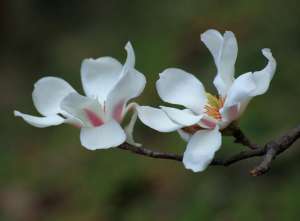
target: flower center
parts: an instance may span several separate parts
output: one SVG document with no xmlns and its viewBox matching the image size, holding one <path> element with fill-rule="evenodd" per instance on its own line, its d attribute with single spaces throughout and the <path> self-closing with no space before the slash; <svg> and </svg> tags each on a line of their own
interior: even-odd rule
<svg viewBox="0 0 300 221">
<path fill-rule="evenodd" d="M 209 93 L 206 93 L 207 97 L 207 104 L 205 106 L 205 113 L 210 116 L 218 120 L 221 120 L 222 118 L 222 117 L 219 110 L 223 107 L 225 99 L 226 98 L 217 97 Z"/>
</svg>

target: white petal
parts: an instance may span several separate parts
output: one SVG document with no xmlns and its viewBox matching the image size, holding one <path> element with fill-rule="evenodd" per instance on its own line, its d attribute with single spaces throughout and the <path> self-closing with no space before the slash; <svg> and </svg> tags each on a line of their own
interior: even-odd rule
<svg viewBox="0 0 300 221">
<path fill-rule="evenodd" d="M 119 121 L 123 116 L 119 116 L 120 114 L 123 115 L 124 108 L 126 104 L 129 100 L 139 96 L 142 92 L 145 86 L 146 82 L 146 80 L 143 74 L 133 69 L 130 69 L 127 74 L 123 75 L 121 79 L 114 88 L 108 96 L 106 104 L 108 114 L 114 118 Z"/>
<path fill-rule="evenodd" d="M 251 72 L 249 72 L 239 76 L 234 82 L 232 86 L 229 91 L 224 104 L 224 107 L 228 107 L 244 102 L 248 101 L 252 96 L 253 91 L 256 89 L 256 85 L 254 81 L 253 76 Z"/>
<path fill-rule="evenodd" d="M 135 64 L 135 55 L 134 50 L 131 43 L 129 42 L 128 41 L 125 47 L 126 52 L 127 50 L 127 56 L 124 66 L 127 68 L 134 68 Z"/>
<path fill-rule="evenodd" d="M 221 110 L 220 108 L 220 113 L 222 117 L 222 119 L 218 124 L 221 130 L 222 129 L 226 127 L 232 122 L 238 119 L 241 115 L 245 109 L 241 107 L 245 104 L 247 105 L 250 100 L 250 97 L 248 101 L 247 100 L 242 103 L 236 104 L 237 105 L 228 106 L 224 106 Z"/>
<path fill-rule="evenodd" d="M 220 53 L 222 48 L 223 42 L 223 36 L 217 30 L 211 29 L 209 30 L 208 30 L 202 34 L 201 35 L 201 41 L 204 43 L 211 53 L 214 59 L 216 65 L 217 64 L 219 63 Z"/>
<path fill-rule="evenodd" d="M 181 138 L 185 141 L 189 141 L 192 135 L 186 132 L 181 129 L 178 129 L 177 131 Z"/>
<path fill-rule="evenodd" d="M 219 95 L 224 98 L 227 94 L 230 87 L 231 83 L 230 84 L 224 83 L 226 82 L 222 79 L 220 74 L 217 74 L 215 78 L 214 79 L 213 83 L 215 86 L 217 90 Z"/>
<path fill-rule="evenodd" d="M 224 34 L 223 40 L 223 44 L 219 62 L 218 67 L 221 77 L 225 82 L 232 83 L 234 72 L 234 68 L 237 57 L 238 50 L 237 41 L 235 37 L 234 33 L 230 32 L 231 31 L 226 31 Z"/>
<path fill-rule="evenodd" d="M 180 69 L 174 68 L 170 68 L 160 73 L 160 79 L 156 83 L 157 90 L 159 95 L 163 101 L 173 104 L 177 104 L 182 105 L 189 109 L 193 110 L 196 113 L 201 114 L 203 110 L 206 100 L 205 90 L 201 82 L 195 77 L 191 74 L 184 71 Z"/>
<path fill-rule="evenodd" d="M 276 68 L 276 62 L 272 55 L 271 51 L 268 49 L 263 49 L 262 51 L 264 55 L 268 60 L 267 66 L 262 70 L 257 72 L 251 73 L 250 72 L 242 75 L 237 78 L 234 82 L 228 93 L 227 97 L 225 101 L 224 106 L 220 111 L 225 121 L 231 121 L 237 118 L 242 114 L 252 97 L 262 94 L 266 92 L 269 86 L 271 80 L 275 72 Z"/>
<path fill-rule="evenodd" d="M 99 121 L 98 124 L 101 124 L 100 120 L 104 123 L 105 119 L 106 120 L 100 104 L 97 99 L 93 99 L 88 97 L 83 96 L 77 93 L 71 93 L 62 100 L 61 105 L 61 109 L 63 110 L 75 118 L 80 119 L 86 127 L 87 126 L 96 126 L 93 124 L 97 124 L 96 121 Z"/>
<path fill-rule="evenodd" d="M 180 124 L 184 126 L 190 126 L 195 124 L 199 122 L 202 117 L 202 115 L 196 115 L 191 111 L 187 110 L 189 109 L 182 110 L 175 108 L 170 107 L 160 106 L 163 111 L 168 115 L 168 117 L 177 123 Z"/>
<path fill-rule="evenodd" d="M 130 144 L 138 147 L 142 146 L 142 144 L 135 142 L 134 135 L 133 137 L 134 128 L 137 118 L 137 112 L 135 112 L 131 117 L 130 122 L 124 129 L 124 130 L 126 134 L 126 138 L 127 136 L 126 142 Z"/>
<path fill-rule="evenodd" d="M 219 32 L 215 30 L 209 30 L 201 35 L 201 39 L 213 55 L 214 60 L 217 67 L 217 74 L 214 80 L 214 84 L 216 87 L 219 93 L 222 97 L 225 97 L 227 92 L 232 84 L 234 77 L 235 61 L 236 63 L 238 49 L 237 42 L 234 34 L 230 31 L 226 31 L 223 37 Z"/>
<path fill-rule="evenodd" d="M 253 96 L 254 95 L 252 95 L 256 88 L 255 82 L 254 82 L 252 73 L 250 72 L 249 72 L 239 76 L 234 82 L 232 86 L 228 92 L 223 108 L 220 111 L 222 118 L 222 120 L 228 122 L 226 123 L 227 125 L 229 120 L 230 121 L 237 119 L 241 114 L 241 107 L 240 109 L 241 104 L 245 104 L 249 102 Z"/>
<path fill-rule="evenodd" d="M 42 128 L 51 126 L 55 126 L 64 123 L 64 119 L 61 117 L 57 115 L 50 115 L 46 117 L 39 117 L 26 114 L 24 114 L 18 111 L 14 111 L 14 115 L 18 117 L 20 117 L 29 124 L 36 127 Z"/>
<path fill-rule="evenodd" d="M 78 119 L 80 118 L 75 117 L 67 112 L 65 111 L 64 110 L 63 115 L 66 118 L 64 123 L 70 124 L 78 128 L 80 128 L 86 125 L 85 124 L 82 120 Z"/>
<path fill-rule="evenodd" d="M 102 102 L 104 102 L 108 94 L 118 81 L 120 78 L 122 70 L 122 66 L 119 61 L 113 58 L 109 57 L 102 57 L 97 59 L 87 59 L 83 60 L 81 67 L 81 78 L 84 91 L 86 95 L 93 98 L 97 97 Z"/>
<path fill-rule="evenodd" d="M 219 122 L 218 120 L 206 114 L 201 118 L 201 119 L 199 123 L 199 124 L 202 128 L 211 129 L 215 128 L 216 126 Z"/>
<path fill-rule="evenodd" d="M 85 147 L 90 150 L 103 149 L 107 149 L 112 147 L 116 147 L 125 142 L 126 138 L 126 137 L 125 133 L 121 127 L 116 121 L 112 120 L 99 127 L 85 127 L 81 128 L 80 136 L 81 144 Z"/>
<path fill-rule="evenodd" d="M 135 56 L 133 48 L 130 42 L 128 42 L 125 47 L 127 54 L 127 58 L 122 70 L 122 74 L 121 78 L 108 95 L 106 105 L 108 114 L 118 121 L 121 122 L 126 104 L 129 100 L 134 98 L 140 95 L 144 89 L 146 82 L 145 76 L 141 73 L 134 69 L 135 61 Z"/>
<path fill-rule="evenodd" d="M 205 170 L 209 164 L 210 164 L 214 157 L 216 151 L 220 148 L 221 144 L 221 134 L 218 129 L 217 127 L 213 130 L 200 130 L 195 133 L 191 138 L 184 153 L 183 160 L 183 161 L 185 168 L 190 169 L 195 172 L 199 172 Z"/>
<path fill-rule="evenodd" d="M 273 77 L 277 66 L 276 61 L 273 57 L 271 52 L 270 49 L 263 49 L 262 52 L 264 56 L 268 59 L 268 63 L 264 69 L 253 73 L 253 80 L 255 81 L 256 87 L 256 88 L 252 95 L 255 96 L 263 94 L 268 90 L 270 83 Z"/>
<path fill-rule="evenodd" d="M 34 89 L 32 94 L 33 100 L 33 102 L 36 108 L 41 114 L 45 116 L 50 115 L 54 115 L 61 112 L 60 106 L 60 102 L 70 93 L 75 92 L 75 90 L 64 80 L 60 78 L 54 77 L 44 77 L 36 82 L 34 86 Z"/>
<path fill-rule="evenodd" d="M 169 132 L 174 131 L 182 127 L 182 125 L 180 125 L 172 121 L 163 110 L 160 109 L 147 106 L 139 106 L 138 108 L 137 106 L 138 115 L 139 119 L 146 125 L 155 130 L 162 132 Z"/>
</svg>

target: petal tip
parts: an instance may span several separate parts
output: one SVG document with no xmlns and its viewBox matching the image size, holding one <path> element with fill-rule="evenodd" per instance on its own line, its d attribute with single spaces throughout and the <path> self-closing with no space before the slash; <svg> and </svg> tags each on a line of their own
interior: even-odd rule
<svg viewBox="0 0 300 221">
<path fill-rule="evenodd" d="M 202 41 L 204 42 L 208 36 L 209 37 L 211 35 L 217 35 L 221 36 L 220 32 L 218 30 L 214 29 L 209 29 L 207 30 L 201 34 L 200 33 L 200 37 L 201 41 Z"/>
<path fill-rule="evenodd" d="M 15 117 L 21 117 L 21 113 L 18 111 L 14 110 L 13 113 Z"/>
<path fill-rule="evenodd" d="M 264 48 L 261 50 L 263 55 L 270 61 L 272 62 L 276 69 L 276 61 L 274 57 L 273 56 L 272 52 L 270 48 Z"/>
<path fill-rule="evenodd" d="M 82 64 L 86 64 L 85 63 L 95 60 L 92 58 L 86 58 L 82 60 Z"/>
<path fill-rule="evenodd" d="M 34 83 L 34 89 L 41 83 L 52 78 L 53 77 L 43 77 L 41 78 Z"/>
<path fill-rule="evenodd" d="M 133 50 L 133 47 L 131 42 L 129 41 L 128 41 L 125 46 L 125 49 L 128 50 Z"/>
<path fill-rule="evenodd" d="M 190 164 L 189 162 L 186 162 L 183 160 L 184 167 L 189 170 L 193 171 L 195 173 L 199 172 L 203 172 L 207 167 L 206 165 L 206 167 L 197 165 Z"/>
<path fill-rule="evenodd" d="M 272 53 L 270 48 L 263 48 L 262 51 L 263 55 L 267 56 L 265 57 L 272 56 Z"/>
<path fill-rule="evenodd" d="M 232 31 L 226 30 L 224 34 L 225 37 L 226 35 L 229 36 L 235 36 L 235 35 Z"/>
</svg>

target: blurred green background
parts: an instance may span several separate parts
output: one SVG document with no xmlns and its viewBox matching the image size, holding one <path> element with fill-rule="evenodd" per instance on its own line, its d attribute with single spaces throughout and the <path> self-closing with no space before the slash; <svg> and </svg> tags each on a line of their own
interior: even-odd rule
<svg viewBox="0 0 300 221">
<path fill-rule="evenodd" d="M 72 1 L 56 0 L 2 0 L 0 4 L 1 56 L 0 63 L 1 82 L 0 89 L 1 120 L 0 187 L 0 220 L 7 221 L 94 221 L 102 220 L 148 221 L 249 220 L 300 220 L 300 157 L 299 142 L 274 162 L 271 171 L 264 176 L 255 178 L 248 175 L 248 171 L 258 163 L 257 158 L 241 162 L 228 168 L 211 167 L 202 173 L 193 173 L 184 169 L 181 163 L 147 158 L 116 149 L 92 152 L 85 149 L 79 144 L 79 130 L 67 125 L 42 129 L 35 128 L 14 117 L 12 113 L 15 109 L 28 113 L 36 114 L 31 97 L 34 82 L 42 77 L 50 75 L 61 77 L 71 83 L 81 93 L 80 68 L 82 59 L 89 57 L 112 56 L 125 61 L 124 45 L 129 39 L 135 48 L 137 59 L 137 69 L 146 75 L 148 83 L 143 94 L 137 101 L 142 104 L 158 105 L 160 101 L 154 87 L 159 72 L 168 67 L 179 67 L 195 74 L 213 93 L 212 81 L 216 72 L 211 55 L 199 39 L 199 34 L 210 28 L 215 28 L 221 31 L 230 30 L 236 34 L 240 48 L 236 69 L 238 74 L 261 69 L 266 62 L 259 49 L 269 46 L 278 62 L 278 69 L 267 94 L 253 99 L 241 121 L 241 127 L 255 142 L 262 143 L 299 124 L 300 66 L 300 3 L 296 0 L 256 0 L 250 1 L 216 0 L 118 1 L 76 0 Z M 176 133 L 160 134 L 144 126 L 139 122 L 136 127 L 136 140 L 156 149 L 183 153 L 185 144 Z M 224 143 L 218 157 L 240 151 L 243 147 L 233 144 L 231 138 L 224 138 Z"/>
</svg>

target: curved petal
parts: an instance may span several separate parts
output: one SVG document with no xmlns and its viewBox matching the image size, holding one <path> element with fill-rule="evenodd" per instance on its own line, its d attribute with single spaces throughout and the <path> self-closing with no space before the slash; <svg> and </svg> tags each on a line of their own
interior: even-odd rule
<svg viewBox="0 0 300 221">
<path fill-rule="evenodd" d="M 222 120 L 227 122 L 230 121 L 234 120 L 239 117 L 241 113 L 240 110 L 240 105 L 249 102 L 253 96 L 252 95 L 256 88 L 255 82 L 254 82 L 252 73 L 250 72 L 249 72 L 239 76 L 234 82 L 228 93 L 223 107 L 220 111 L 222 118 Z"/>
<path fill-rule="evenodd" d="M 250 100 L 249 98 L 249 101 L 246 101 L 243 103 L 236 104 L 232 106 L 227 106 L 222 108 L 220 111 L 221 117 L 222 115 L 222 120 L 220 121 L 218 125 L 219 125 L 220 129 L 222 129 L 226 127 L 232 122 L 238 119 L 243 112 L 245 110 L 242 108 L 243 104 L 245 104 L 247 105 Z"/>
<path fill-rule="evenodd" d="M 202 128 L 211 129 L 215 128 L 216 126 L 219 122 L 218 120 L 206 114 L 201 118 L 201 119 L 199 123 L 199 124 Z"/>
<path fill-rule="evenodd" d="M 181 129 L 178 129 L 177 131 L 180 136 L 183 140 L 188 142 L 190 139 L 192 135 L 186 132 Z"/>
<path fill-rule="evenodd" d="M 93 98 L 97 97 L 103 104 L 108 94 L 118 81 L 120 78 L 122 70 L 122 66 L 119 61 L 111 57 L 100 57 L 102 58 L 95 59 L 89 58 L 91 59 L 84 59 L 81 66 L 81 78 L 84 91 L 87 96 Z"/>
<path fill-rule="evenodd" d="M 251 72 L 249 72 L 239 76 L 234 82 L 228 93 L 228 94 L 225 100 L 224 107 L 228 107 L 244 102 L 248 101 L 252 96 L 252 94 L 256 88 L 256 85 Z"/>
<path fill-rule="evenodd" d="M 217 74 L 214 80 L 214 84 L 218 91 L 221 96 L 224 97 L 226 96 L 227 92 L 232 84 L 234 79 L 235 64 L 237 57 L 238 48 L 236 39 L 234 34 L 230 31 L 226 31 L 223 37 L 219 32 L 215 30 L 209 30 L 201 35 L 201 39 L 206 46 L 212 54 L 217 68 Z"/>
<path fill-rule="evenodd" d="M 81 144 L 86 148 L 90 150 L 102 149 L 106 149 L 119 146 L 120 144 L 124 143 L 126 139 L 126 135 L 122 128 L 121 127 L 116 121 L 112 120 L 98 127 L 85 127 L 81 128 L 80 137 Z"/>
<path fill-rule="evenodd" d="M 55 126 L 64 123 L 65 119 L 57 115 L 51 115 L 44 117 L 39 117 L 26 114 L 22 113 L 18 111 L 14 111 L 14 115 L 18 117 L 20 117 L 29 124 L 36 127 L 42 128 L 51 126 Z"/>
<path fill-rule="evenodd" d="M 172 121 L 164 111 L 160 109 L 147 106 L 139 106 L 137 107 L 138 115 L 139 119 L 146 125 L 155 130 L 162 132 L 169 132 L 174 131 L 182 127 L 182 125 L 180 125 Z"/>
<path fill-rule="evenodd" d="M 123 75 L 121 79 L 110 93 L 108 96 L 106 104 L 106 109 L 108 114 L 117 120 L 120 121 L 122 120 L 125 104 L 126 105 L 129 100 L 139 96 L 142 92 L 144 89 L 146 82 L 145 76 L 141 73 L 133 69 L 129 69 L 127 73 Z"/>
<path fill-rule="evenodd" d="M 222 98 L 226 97 L 227 94 L 229 89 L 232 84 L 233 83 L 226 83 L 221 77 L 221 75 L 217 74 L 213 81 L 213 83 L 218 92 L 218 93 Z"/>
<path fill-rule="evenodd" d="M 218 70 L 221 77 L 225 82 L 232 83 L 235 67 L 234 68 L 237 57 L 238 49 L 237 41 L 233 32 L 229 31 L 224 32 L 223 40 L 223 44 L 219 62 L 218 66 Z"/>
<path fill-rule="evenodd" d="M 34 89 L 32 94 L 33 102 L 36 108 L 39 112 L 40 113 L 45 116 L 50 115 L 54 115 L 61 112 L 60 106 L 60 102 L 70 93 L 75 92 L 75 90 L 64 80 L 60 78 L 54 77 L 44 77 L 36 82 L 34 86 Z"/>
<path fill-rule="evenodd" d="M 208 48 L 214 59 L 215 64 L 217 65 L 219 62 L 220 53 L 222 48 L 223 42 L 223 37 L 218 30 L 210 29 L 201 34 L 201 40 L 206 46 Z"/>
<path fill-rule="evenodd" d="M 206 97 L 205 90 L 201 82 L 195 77 L 191 74 L 184 71 L 180 69 L 174 68 L 169 68 L 164 71 L 159 75 L 160 77 L 156 84 L 157 91 L 162 100 L 169 103 L 182 105 L 200 115 L 203 111 L 204 106 L 206 102 Z"/>
<path fill-rule="evenodd" d="M 252 97 L 265 93 L 269 87 L 272 78 L 275 72 L 276 68 L 276 62 L 272 55 L 271 51 L 268 49 L 263 49 L 262 52 L 264 56 L 268 59 L 268 64 L 263 70 L 255 72 L 253 74 L 249 72 L 238 77 L 234 82 L 228 93 L 228 95 L 225 101 L 224 106 L 220 111 L 223 119 L 226 121 L 231 121 L 237 119 L 245 109 Z"/>
<path fill-rule="evenodd" d="M 121 78 L 108 95 L 106 105 L 107 103 L 107 113 L 111 116 L 116 120 L 120 122 L 123 118 L 124 108 L 126 104 L 129 100 L 139 96 L 144 89 L 146 82 L 145 76 L 141 73 L 134 69 L 135 61 L 135 54 L 132 46 L 130 42 L 128 42 L 125 47 L 127 54 L 127 58 L 122 70 L 122 74 Z"/>
<path fill-rule="evenodd" d="M 260 71 L 257 71 L 253 73 L 253 79 L 256 85 L 256 89 L 255 90 L 252 94 L 254 96 L 260 95 L 265 93 L 268 89 L 271 81 L 275 73 L 277 64 L 276 61 L 272 55 L 271 50 L 266 48 L 261 50 L 264 56 L 268 59 L 268 63 L 264 69 Z"/>
<path fill-rule="evenodd" d="M 218 129 L 217 127 L 213 130 L 200 130 L 195 133 L 191 138 L 184 153 L 183 160 L 184 165 L 186 169 L 190 169 L 194 172 L 200 172 L 206 169 L 213 159 L 216 151 L 220 148 L 221 144 L 221 134 Z"/>
<path fill-rule="evenodd" d="M 127 137 L 126 142 L 130 144 L 138 147 L 142 146 L 142 144 L 135 142 L 134 135 L 133 137 L 134 128 L 137 118 L 137 111 L 138 110 L 134 109 L 134 113 L 132 115 L 129 123 L 124 129 L 125 132 Z"/>
<path fill-rule="evenodd" d="M 134 68 L 135 64 L 135 53 L 131 43 L 130 42 L 126 42 L 128 43 L 126 44 L 125 49 L 127 53 L 127 57 L 124 65 L 126 71 L 126 68 Z"/>
<path fill-rule="evenodd" d="M 190 126 L 199 122 L 202 117 L 202 115 L 196 115 L 191 111 L 187 109 L 183 110 L 182 110 L 175 108 L 170 107 L 160 106 L 163 111 L 167 114 L 170 119 L 177 123 L 182 125 L 183 126 Z"/>
<path fill-rule="evenodd" d="M 87 126 L 99 126 L 103 124 L 106 119 L 103 111 L 102 108 L 97 99 L 93 99 L 88 97 L 83 96 L 77 93 L 71 93 L 62 100 L 61 105 L 61 109 L 63 110 L 75 118 L 80 119 L 86 127 Z"/>
</svg>

